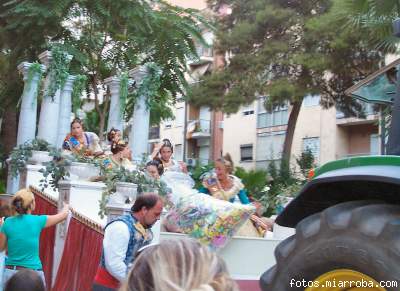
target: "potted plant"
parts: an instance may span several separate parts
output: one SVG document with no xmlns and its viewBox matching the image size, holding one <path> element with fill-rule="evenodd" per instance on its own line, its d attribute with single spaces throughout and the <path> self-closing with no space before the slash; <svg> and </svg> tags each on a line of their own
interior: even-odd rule
<svg viewBox="0 0 400 291">
<path fill-rule="evenodd" d="M 107 203 L 110 202 L 128 203 L 133 203 L 137 194 L 139 195 L 146 192 L 155 192 L 163 196 L 167 194 L 167 187 L 159 181 L 153 179 L 143 172 L 139 170 L 131 171 L 121 167 L 104 172 L 105 178 L 106 190 L 103 191 L 100 203 L 100 210 L 99 215 L 104 218 Z M 111 195 L 114 195 L 115 192 L 117 195 L 110 200 Z"/>
<path fill-rule="evenodd" d="M 29 142 L 26 142 L 14 148 L 10 155 L 8 162 L 10 166 L 11 176 L 16 177 L 21 170 L 24 169 L 28 162 L 37 164 L 46 162 L 51 160 L 53 158 L 49 155 L 49 151 L 53 149 L 47 141 L 40 139 L 35 139 Z"/>
<path fill-rule="evenodd" d="M 83 180 L 87 180 L 92 177 L 97 176 L 100 174 L 99 164 L 98 160 L 78 153 L 79 154 L 74 153 L 66 156 L 65 157 L 69 162 L 67 169 L 72 179 Z"/>
<path fill-rule="evenodd" d="M 39 171 L 43 174 L 43 178 L 40 182 L 40 186 L 42 187 L 42 191 L 49 186 L 51 186 L 55 192 L 58 188 L 58 182 L 65 179 L 70 177 L 76 180 L 87 180 L 91 177 L 98 176 L 100 172 L 97 160 L 83 155 L 77 154 L 66 154 L 59 149 L 55 149 L 49 154 L 54 158 L 49 162 L 45 163 L 45 168 Z"/>
<path fill-rule="evenodd" d="M 51 150 L 50 144 L 46 141 L 41 139 L 33 139 L 31 143 L 32 149 L 32 153 L 31 157 L 29 157 L 27 162 L 30 164 L 42 164 L 46 162 L 48 162 L 52 160 L 52 156 L 49 155 L 49 151 Z"/>
</svg>

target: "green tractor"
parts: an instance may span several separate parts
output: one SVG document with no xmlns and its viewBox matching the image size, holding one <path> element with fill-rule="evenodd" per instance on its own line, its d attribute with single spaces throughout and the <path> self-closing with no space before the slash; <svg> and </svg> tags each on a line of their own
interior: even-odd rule
<svg viewBox="0 0 400 291">
<path fill-rule="evenodd" d="M 330 162 L 316 169 L 314 177 L 309 181 L 296 197 L 277 218 L 276 224 L 296 229 L 296 233 L 280 243 L 275 250 L 276 264 L 261 276 L 260 283 L 262 291 L 277 291 L 300 290 L 312 291 L 337 290 L 381 290 L 396 291 L 400 290 L 400 141 L 400 97 L 392 98 L 400 95 L 400 59 L 372 75 L 348 90 L 348 94 L 366 101 L 393 103 L 392 120 L 387 149 L 389 155 L 356 157 Z M 394 82 L 389 78 L 394 69 L 397 77 Z"/>
</svg>

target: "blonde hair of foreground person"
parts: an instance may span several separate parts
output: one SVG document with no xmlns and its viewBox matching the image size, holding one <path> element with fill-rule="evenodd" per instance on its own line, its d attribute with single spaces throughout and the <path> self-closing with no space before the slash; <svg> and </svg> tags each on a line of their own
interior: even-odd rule
<svg viewBox="0 0 400 291">
<path fill-rule="evenodd" d="M 166 240 L 157 245 L 151 246 L 143 250 L 141 254 L 136 259 L 132 269 L 128 275 L 127 280 L 119 291 L 237 291 L 239 290 L 234 280 L 230 278 L 223 260 L 195 240 L 187 239 L 182 239 L 178 240 Z"/>
</svg>

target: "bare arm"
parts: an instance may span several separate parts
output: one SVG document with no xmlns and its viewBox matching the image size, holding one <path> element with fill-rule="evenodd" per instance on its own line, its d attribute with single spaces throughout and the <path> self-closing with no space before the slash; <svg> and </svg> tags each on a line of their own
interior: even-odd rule
<svg viewBox="0 0 400 291">
<path fill-rule="evenodd" d="M 152 154 L 150 155 L 151 159 L 153 159 L 157 157 L 161 148 L 163 144 L 164 143 L 160 143 L 156 145 L 153 150 Z"/>
<path fill-rule="evenodd" d="M 46 222 L 45 227 L 49 227 L 57 224 L 61 222 L 67 218 L 68 216 L 69 209 L 69 205 L 65 203 L 63 208 L 62 211 L 57 214 L 53 215 L 49 215 Z"/>
<path fill-rule="evenodd" d="M 7 238 L 5 234 L 4 233 L 0 233 L 0 251 L 4 251 L 6 249 L 7 245 Z"/>
</svg>

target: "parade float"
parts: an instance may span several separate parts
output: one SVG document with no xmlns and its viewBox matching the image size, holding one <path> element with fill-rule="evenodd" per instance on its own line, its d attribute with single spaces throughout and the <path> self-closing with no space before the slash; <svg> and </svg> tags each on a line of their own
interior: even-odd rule
<svg viewBox="0 0 400 291">
<path fill-rule="evenodd" d="M 55 214 L 65 200 L 73 209 L 71 218 L 66 222 L 44 231 L 41 240 L 41 256 L 48 286 L 53 286 L 53 290 L 89 290 L 100 257 L 103 229 L 107 221 L 128 211 L 134 200 L 143 181 L 139 176 L 131 179 L 119 178 L 112 187 L 103 181 L 94 182 L 92 178 L 100 174 L 98 164 L 77 157 L 65 156 L 58 149 L 69 130 L 72 110 L 71 96 L 77 76 L 65 75 L 62 83 L 58 82 L 59 86 L 51 86 L 54 82 L 54 75 L 51 71 L 54 51 L 46 51 L 38 56 L 42 64 L 23 62 L 18 68 L 23 76 L 25 86 L 21 100 L 21 112 L 19 122 L 16 158 L 9 161 L 10 168 L 7 186 L 7 193 L 13 193 L 22 188 L 30 188 L 36 196 L 36 214 Z M 252 206 L 235 205 L 195 191 L 193 185 L 184 189 L 174 189 L 173 193 L 190 193 L 182 197 L 168 197 L 176 208 L 180 202 L 177 221 L 183 233 L 166 232 L 161 227 L 164 217 L 153 228 L 156 242 L 166 239 L 179 239 L 190 236 L 200 240 L 222 256 L 226 262 L 231 275 L 239 282 L 242 290 L 258 290 L 258 281 L 263 271 L 275 263 L 274 250 L 279 242 L 293 233 L 292 229 L 274 225 L 274 232 L 267 232 L 266 237 L 241 237 L 235 235 L 236 230 L 249 216 L 254 210 Z M 132 126 L 129 134 L 130 148 L 134 154 L 133 159 L 138 165 L 148 148 L 149 124 L 150 113 L 146 101 L 146 94 L 138 95 L 131 118 Z M 128 85 L 129 82 L 121 82 L 121 76 L 112 76 L 104 80 L 104 84 L 110 88 L 110 111 L 107 129 L 118 128 L 124 123 L 120 109 L 122 105 L 120 95 L 122 83 Z M 129 71 L 129 77 L 136 86 L 138 93 L 146 91 L 139 89 L 149 71 L 149 65 L 144 65 Z M 41 104 L 39 121 L 37 123 L 37 98 L 39 85 L 45 69 L 49 68 L 44 81 L 44 95 Z M 37 153 L 31 143 L 46 141 L 47 148 L 43 148 Z M 67 53 L 62 54 L 66 68 L 71 58 Z M 153 190 L 160 185 L 146 185 Z M 204 212 L 199 211 L 198 205 L 202 205 Z M 174 183 L 168 184 L 173 188 Z M 36 136 L 36 123 L 38 128 Z"/>
</svg>

